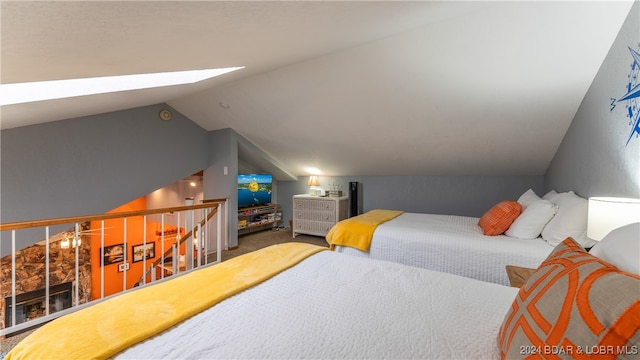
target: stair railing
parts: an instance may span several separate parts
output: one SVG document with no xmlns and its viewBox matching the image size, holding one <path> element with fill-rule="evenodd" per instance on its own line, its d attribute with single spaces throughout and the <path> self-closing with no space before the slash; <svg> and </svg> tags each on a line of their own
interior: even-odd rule
<svg viewBox="0 0 640 360">
<path fill-rule="evenodd" d="M 134 288 L 149 285 L 145 278 L 149 269 L 163 263 L 170 252 L 175 260 L 181 256 L 175 243 L 168 252 L 165 248 L 165 239 L 165 225 L 176 226 L 178 236 L 185 230 L 177 243 L 184 244 L 185 269 L 183 273 L 221 261 L 221 252 L 228 239 L 228 199 L 211 199 L 204 200 L 202 204 L 156 209 L 27 221 L 0 224 L 0 257 L 2 268 L 0 275 L 0 336 L 4 336 L 36 326 Z M 122 220 L 123 233 L 116 236 L 122 236 L 121 253 L 117 255 L 118 272 L 122 272 L 122 289 L 114 294 L 105 295 L 105 266 L 113 262 L 105 263 L 105 238 L 105 221 L 117 221 Z M 143 272 L 142 279 L 132 285 L 127 285 L 127 274 L 132 271 L 128 266 L 135 254 L 128 255 L 129 246 L 142 241 L 142 250 L 147 248 L 147 224 L 149 217 L 160 218 L 162 237 L 159 241 L 161 258 L 151 263 L 144 252 L 141 257 L 142 265 L 133 276 L 140 277 Z M 70 306 L 60 309 L 58 294 L 50 294 L 50 289 L 64 281 L 72 284 L 68 301 Z M 127 219 L 141 216 L 143 225 L 142 234 L 131 235 L 127 230 Z M 99 267 L 99 291 L 92 285 L 92 279 L 98 279 L 90 269 Z M 36 301 L 24 301 L 25 293 L 43 293 Z M 198 241 L 193 247 L 188 241 L 198 234 Z M 99 263 L 94 253 L 100 245 Z M 91 238 L 96 242 L 99 236 L 99 245 L 95 243 L 92 250 Z M 17 279 L 18 273 L 28 281 Z M 101 224 L 91 229 L 92 222 Z M 36 264 L 25 266 L 24 262 L 31 262 Z M 167 214 L 173 215 L 165 222 Z M 59 264 L 60 258 L 67 262 Z M 215 259 L 209 257 L 215 252 Z M 19 289 L 16 283 L 22 281 Z M 210 244 L 217 249 L 209 249 Z"/>
<path fill-rule="evenodd" d="M 194 234 L 200 233 L 200 239 L 202 239 L 202 229 L 212 217 L 218 213 L 219 208 L 217 207 L 210 211 L 204 220 L 203 218 L 195 228 L 190 230 L 184 235 L 169 249 L 165 251 L 159 259 L 155 260 L 142 276 L 140 278 L 136 286 L 143 285 L 147 282 L 147 277 L 150 277 L 151 281 L 152 282 L 156 280 L 156 271 L 160 269 L 163 279 L 165 270 L 166 270 L 165 265 L 170 256 L 172 266 L 171 273 L 176 274 L 180 272 L 179 261 L 176 261 L 180 255 L 178 249 L 186 242 L 193 239 Z M 196 259 L 192 259 L 190 263 L 194 265 L 193 267 L 198 267 L 202 265 L 203 259 L 206 265 L 208 262 L 206 251 L 201 250 Z M 216 251 L 217 258 L 215 262 L 221 262 L 221 251 Z M 203 249 L 203 242 L 198 242 L 197 249 Z M 185 270 L 187 269 L 186 264 L 191 259 L 185 259 Z M 216 228 L 220 229 L 220 223 Z M 220 216 L 217 220 L 221 220 Z M 184 249 L 188 249 L 186 245 Z"/>
</svg>

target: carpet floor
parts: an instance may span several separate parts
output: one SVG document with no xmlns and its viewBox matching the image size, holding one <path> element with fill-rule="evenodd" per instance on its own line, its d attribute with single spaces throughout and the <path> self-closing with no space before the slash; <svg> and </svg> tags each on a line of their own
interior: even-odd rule
<svg viewBox="0 0 640 360">
<path fill-rule="evenodd" d="M 295 241 L 296 242 L 303 242 L 328 247 L 328 244 L 324 237 L 304 235 L 299 235 L 292 239 L 291 229 L 287 228 L 278 228 L 278 229 L 263 231 L 245 235 L 238 238 L 238 248 L 231 250 L 224 250 L 222 253 L 222 259 L 223 261 L 242 254 L 253 251 L 275 244 Z"/>
<path fill-rule="evenodd" d="M 291 229 L 287 228 L 277 228 L 279 229 L 261 231 L 241 236 L 238 239 L 238 247 L 231 250 L 222 250 L 222 261 L 275 244 L 290 242 L 303 242 L 328 247 L 328 245 L 324 237 L 304 235 L 299 235 L 294 238 L 292 236 Z M 4 358 L 4 355 L 13 348 L 16 344 L 36 329 L 33 329 L 11 336 L 0 338 L 0 359 Z"/>
</svg>

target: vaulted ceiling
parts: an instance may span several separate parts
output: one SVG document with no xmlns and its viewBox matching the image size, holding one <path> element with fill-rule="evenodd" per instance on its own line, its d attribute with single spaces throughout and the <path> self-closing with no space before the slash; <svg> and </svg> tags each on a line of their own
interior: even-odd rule
<svg viewBox="0 0 640 360">
<path fill-rule="evenodd" d="M 301 1 L 297 2 L 265 1 L 142 1 L 122 2 L 100 1 L 58 2 L 1 1 L 1 82 L 9 83 L 241 66 L 242 70 L 194 84 L 3 106 L 1 124 L 5 129 L 166 102 L 206 130 L 232 128 L 251 143 L 247 148 L 261 149 L 285 173 L 305 176 L 312 165 L 327 175 L 543 175 L 631 7 L 633 1 L 387 1 Z"/>
</svg>

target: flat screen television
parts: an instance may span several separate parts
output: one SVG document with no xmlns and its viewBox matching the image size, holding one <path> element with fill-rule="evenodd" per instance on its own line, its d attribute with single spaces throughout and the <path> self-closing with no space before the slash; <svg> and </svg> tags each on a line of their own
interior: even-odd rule
<svg viewBox="0 0 640 360">
<path fill-rule="evenodd" d="M 271 203 L 272 185 L 272 174 L 238 174 L 238 208 L 253 206 L 257 206 Z"/>
</svg>

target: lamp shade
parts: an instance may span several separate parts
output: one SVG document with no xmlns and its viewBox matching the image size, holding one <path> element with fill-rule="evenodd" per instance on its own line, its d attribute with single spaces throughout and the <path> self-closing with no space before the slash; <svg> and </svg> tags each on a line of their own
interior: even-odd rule
<svg viewBox="0 0 640 360">
<path fill-rule="evenodd" d="M 320 186 L 320 184 L 317 176 L 310 176 L 308 181 L 307 184 L 309 186 Z"/>
<path fill-rule="evenodd" d="M 640 199 L 605 197 L 594 197 L 589 198 L 588 211 L 588 219 L 587 236 L 592 239 L 599 241 L 611 231 L 615 229 L 631 223 L 640 222 Z"/>
</svg>

